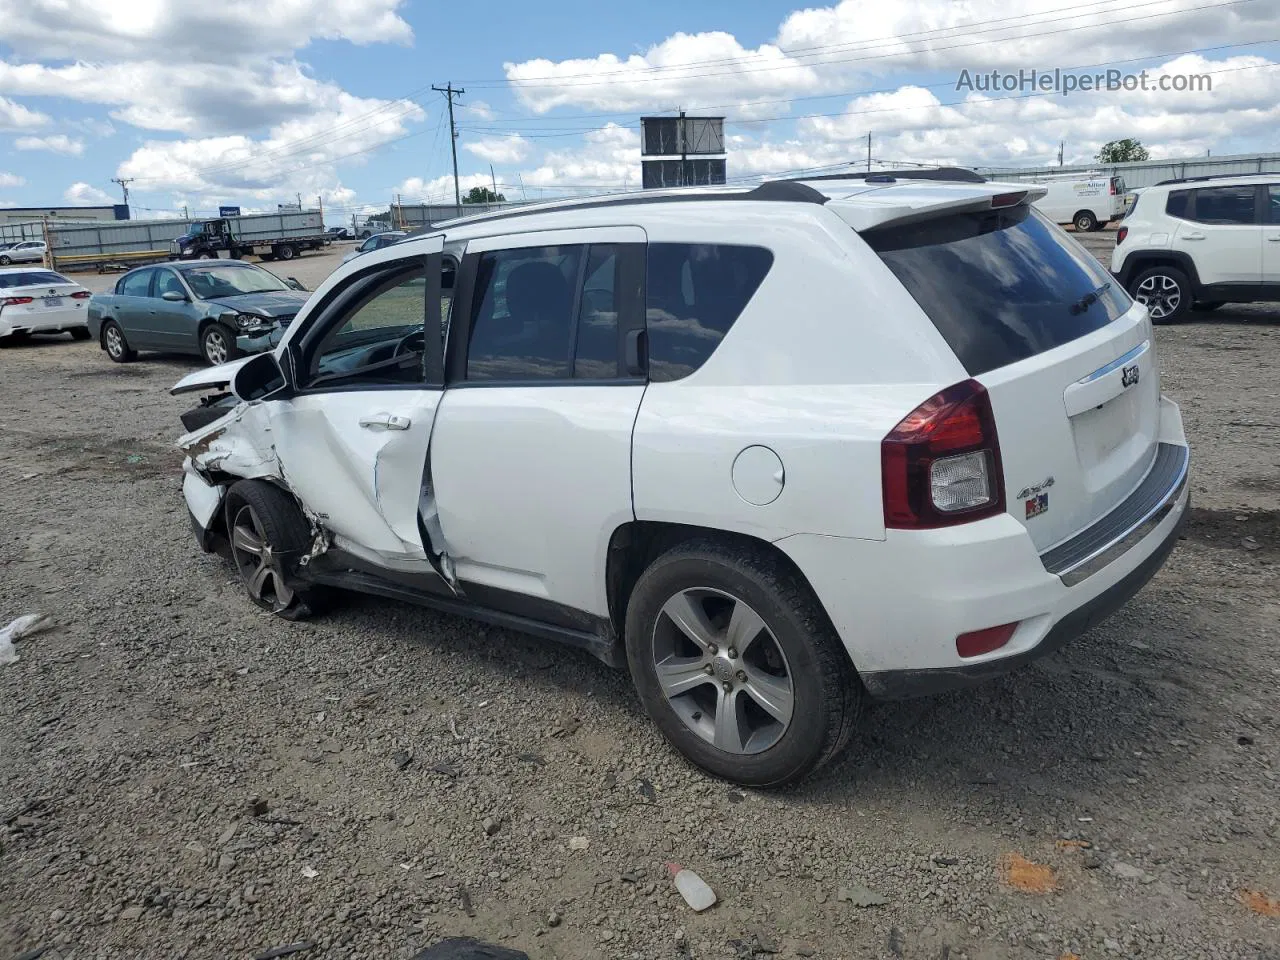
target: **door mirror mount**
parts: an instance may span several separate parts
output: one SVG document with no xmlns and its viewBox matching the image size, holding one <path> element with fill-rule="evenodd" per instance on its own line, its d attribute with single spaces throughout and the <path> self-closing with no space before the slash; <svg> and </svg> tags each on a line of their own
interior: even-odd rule
<svg viewBox="0 0 1280 960">
<path fill-rule="evenodd" d="M 265 353 L 256 355 L 240 366 L 232 378 L 231 387 L 233 393 L 242 401 L 259 401 L 271 399 L 281 399 L 289 394 L 290 390 L 288 379 L 283 368 L 274 353 Z"/>
<path fill-rule="evenodd" d="M 188 298 L 185 294 L 179 291 L 170 290 L 164 292 L 161 297 L 164 300 L 170 302 L 187 302 Z"/>
<path fill-rule="evenodd" d="M 306 292 L 306 288 L 297 278 L 290 276 L 285 279 L 285 284 L 292 289 L 297 291 Z"/>
</svg>

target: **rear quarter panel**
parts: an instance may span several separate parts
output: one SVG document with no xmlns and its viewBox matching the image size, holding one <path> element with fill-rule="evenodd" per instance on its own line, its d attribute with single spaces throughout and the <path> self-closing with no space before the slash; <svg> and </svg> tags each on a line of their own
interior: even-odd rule
<svg viewBox="0 0 1280 960">
<path fill-rule="evenodd" d="M 89 301 L 87 313 L 87 325 L 91 334 L 95 339 L 100 337 L 103 322 L 112 316 L 114 296 L 110 294 L 94 294 Z"/>
<path fill-rule="evenodd" d="M 648 386 L 634 427 L 633 486 L 636 518 L 709 526 L 773 540 L 799 533 L 884 539 L 879 443 L 903 416 L 940 388 L 968 377 L 929 319 L 874 252 L 836 214 L 815 206 L 760 204 L 758 215 L 710 208 L 694 228 L 687 217 L 665 232 L 661 222 L 645 222 L 650 241 L 725 243 L 725 237 L 743 237 L 774 252 L 774 263 L 759 289 L 709 360 L 688 378 Z M 782 462 L 780 495 L 762 506 L 741 497 L 733 463 L 751 446 L 767 446 Z"/>
</svg>

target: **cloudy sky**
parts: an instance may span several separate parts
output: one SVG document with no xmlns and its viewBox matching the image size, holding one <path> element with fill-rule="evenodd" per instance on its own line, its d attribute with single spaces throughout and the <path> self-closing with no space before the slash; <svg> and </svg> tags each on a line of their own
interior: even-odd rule
<svg viewBox="0 0 1280 960">
<path fill-rule="evenodd" d="M 1273 0 L 854 0 L 809 9 L 771 0 L 652 0 L 627 5 L 578 0 L 541 4 L 492 0 L 462 8 L 427 0 L 132 0 L 16 0 L 0 15 L 0 206 L 115 202 L 121 194 L 112 177 L 130 178 L 135 217 L 209 211 L 224 203 L 265 210 L 300 193 L 307 204 L 322 197 L 331 223 L 366 205 L 453 198 L 445 101 L 430 88 L 450 80 L 467 91 L 460 99 L 458 157 L 464 188 L 494 179 L 509 199 L 639 185 L 639 116 L 683 109 L 725 116 L 730 180 L 864 164 L 869 133 L 876 162 L 1030 166 L 1052 163 L 1063 140 L 1067 162 L 1087 162 L 1106 140 L 1134 135 L 1159 158 L 1280 150 L 1280 2 Z M 1212 91 L 1077 93 L 956 90 L 961 71 L 1067 70 L 1093 74 L 1111 68 L 1137 74 L 1209 74 Z"/>
</svg>

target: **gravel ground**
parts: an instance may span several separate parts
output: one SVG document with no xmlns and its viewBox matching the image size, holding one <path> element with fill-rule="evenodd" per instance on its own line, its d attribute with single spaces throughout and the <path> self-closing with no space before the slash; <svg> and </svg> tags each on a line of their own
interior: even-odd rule
<svg viewBox="0 0 1280 960">
<path fill-rule="evenodd" d="M 802 787 L 783 793 L 744 792 L 707 779 L 672 753 L 643 716 L 626 678 L 575 652 L 396 603 L 355 598 L 328 617 L 296 626 L 261 613 L 244 598 L 226 561 L 195 549 L 179 493 L 178 414 L 189 402 L 165 392 L 195 361 L 155 358 L 116 367 L 94 345 L 47 339 L 0 352 L 0 625 L 25 612 L 51 612 L 56 626 L 19 644 L 20 662 L 0 669 L 0 957 L 77 958 L 246 958 L 282 944 L 314 943 L 300 958 L 405 958 L 444 935 L 473 935 L 522 949 L 536 959 L 809 957 L 1010 960 L 1126 957 L 1280 959 L 1280 679 L 1275 566 L 1280 557 L 1280 307 L 1223 310 L 1157 333 L 1166 392 L 1181 403 L 1194 450 L 1194 513 L 1183 543 L 1153 582 L 1112 620 L 1037 665 L 971 692 L 872 708 L 845 757 Z M 663 864 L 675 860 L 699 872 L 721 896 L 718 907 L 696 916 L 676 896 Z M 339 259 L 334 253 L 290 263 L 288 271 L 312 287 Z"/>
</svg>

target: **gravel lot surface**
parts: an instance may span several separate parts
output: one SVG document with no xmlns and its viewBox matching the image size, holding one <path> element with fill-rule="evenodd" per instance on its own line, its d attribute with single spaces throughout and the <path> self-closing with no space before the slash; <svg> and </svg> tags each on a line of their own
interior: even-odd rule
<svg viewBox="0 0 1280 960">
<path fill-rule="evenodd" d="M 975 691 L 871 709 L 845 757 L 802 787 L 780 794 L 738 790 L 705 778 L 669 750 L 643 715 L 625 677 L 574 651 L 392 602 L 357 598 L 312 623 L 285 624 L 250 605 L 223 559 L 198 553 L 179 492 L 178 415 L 191 402 L 166 390 L 196 362 L 153 357 L 114 366 L 94 344 L 48 339 L 0 351 L 0 625 L 25 612 L 52 613 L 53 629 L 18 643 L 20 662 L 0 668 L 0 957 L 61 958 L 248 958 L 284 944 L 313 943 L 299 958 L 405 958 L 444 935 L 474 935 L 546 958 L 707 958 L 788 957 L 1013 960 L 1124 958 L 1280 959 L 1280 608 L 1280 307 L 1226 308 L 1157 333 L 1166 392 L 1181 404 L 1194 452 L 1193 516 L 1184 541 L 1154 582 L 1112 619 L 1054 656 Z M 697 871 L 720 895 L 718 907 L 694 915 L 677 896 L 664 868 L 672 860 Z M 312 287 L 338 262 L 336 253 L 304 257 L 282 269 Z M 1110 233 L 1085 238 L 1104 253 Z M 86 277 L 97 290 L 115 278 Z"/>
</svg>

